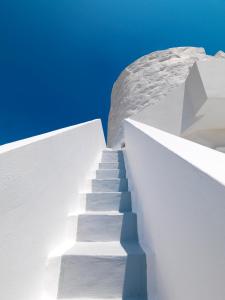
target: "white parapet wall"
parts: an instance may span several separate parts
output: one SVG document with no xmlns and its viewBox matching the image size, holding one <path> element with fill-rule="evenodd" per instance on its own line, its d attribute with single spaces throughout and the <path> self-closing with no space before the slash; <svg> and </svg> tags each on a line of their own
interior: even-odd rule
<svg viewBox="0 0 225 300">
<path fill-rule="evenodd" d="M 147 255 L 148 271 L 148 294 L 150 300 L 213 300 L 224 300 L 225 290 L 224 280 L 225 274 L 225 155 L 217 151 L 132 120 L 128 119 L 125 123 L 125 141 L 126 145 L 125 152 L 128 174 L 133 200 L 133 206 L 138 215 L 138 228 L 140 241 Z"/>
<path fill-rule="evenodd" d="M 49 253 L 66 239 L 67 225 L 67 217 L 70 212 L 76 210 L 79 192 L 85 190 L 85 182 L 96 163 L 102 150 L 105 146 L 105 142 L 100 119 L 70 127 L 9 144 L 0 147 L 0 283 L 0 299 L 9 300 L 39 300 L 42 289 L 46 263 Z"/>
</svg>

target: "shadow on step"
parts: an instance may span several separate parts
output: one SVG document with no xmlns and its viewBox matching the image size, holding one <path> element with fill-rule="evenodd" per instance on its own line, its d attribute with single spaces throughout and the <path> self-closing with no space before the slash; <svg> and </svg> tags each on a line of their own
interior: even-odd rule
<svg viewBox="0 0 225 300">
<path fill-rule="evenodd" d="M 120 242 L 127 255 L 124 278 L 123 287 L 123 299 L 133 298 L 137 299 L 147 299 L 147 270 L 146 257 L 144 252 L 138 242 L 137 221 L 136 214 L 131 214 L 132 222 L 130 218 L 123 217 Z"/>
<path fill-rule="evenodd" d="M 147 272 L 146 257 L 144 252 L 138 243 L 129 243 L 121 242 L 122 247 L 123 247 L 127 254 L 127 258 L 124 278 L 123 289 L 123 299 L 127 299 L 130 298 L 135 299 L 147 299 Z"/>
</svg>

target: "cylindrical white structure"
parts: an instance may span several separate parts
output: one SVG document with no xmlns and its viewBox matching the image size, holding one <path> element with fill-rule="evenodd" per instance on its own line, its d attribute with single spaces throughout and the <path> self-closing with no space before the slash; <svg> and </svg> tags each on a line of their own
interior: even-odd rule
<svg viewBox="0 0 225 300">
<path fill-rule="evenodd" d="M 115 83 L 113 87 L 111 99 L 111 106 L 108 124 L 108 147 L 120 147 L 123 142 L 123 131 L 122 126 L 123 120 L 135 114 L 147 106 L 156 104 L 164 98 L 170 91 L 184 82 L 188 75 L 190 67 L 197 61 L 209 58 L 206 54 L 204 48 L 186 47 L 181 47 L 177 48 L 172 48 L 167 50 L 154 52 L 138 59 L 123 71 Z"/>
</svg>

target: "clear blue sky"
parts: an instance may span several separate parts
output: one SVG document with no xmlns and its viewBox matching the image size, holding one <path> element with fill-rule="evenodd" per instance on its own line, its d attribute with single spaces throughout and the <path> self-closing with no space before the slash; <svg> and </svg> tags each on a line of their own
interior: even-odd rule
<svg viewBox="0 0 225 300">
<path fill-rule="evenodd" d="M 209 54 L 213 54 L 220 49 L 225 50 L 225 0 L 81 0 L 0 0 L 0 7 L 0 144 L 1 144 L 100 117 L 106 130 L 112 84 L 124 67 L 140 56 L 156 50 L 176 46 L 203 46 Z"/>
</svg>

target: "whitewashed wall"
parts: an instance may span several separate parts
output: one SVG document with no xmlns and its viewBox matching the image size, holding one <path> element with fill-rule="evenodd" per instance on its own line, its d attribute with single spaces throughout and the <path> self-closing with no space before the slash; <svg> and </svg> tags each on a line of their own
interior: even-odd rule
<svg viewBox="0 0 225 300">
<path fill-rule="evenodd" d="M 132 120 L 125 121 L 126 162 L 128 169 L 128 176 L 131 186 L 134 208 L 138 214 L 138 227 L 141 243 L 147 254 L 148 268 L 148 280 L 149 300 L 213 300 L 224 300 L 225 290 L 224 280 L 225 276 L 225 155 L 216 151 Z"/>
<path fill-rule="evenodd" d="M 9 300 L 35 300 L 39 298 L 42 287 L 46 260 L 49 253 L 65 239 L 67 217 L 68 213 L 76 207 L 79 191 L 85 188 L 85 181 L 105 145 L 100 119 L 42 135 L 0 147 L 0 299 Z"/>
<path fill-rule="evenodd" d="M 157 105 L 175 88 L 179 86 L 185 81 L 189 73 L 189 68 L 192 67 L 195 62 L 201 60 L 209 60 L 213 57 L 206 54 L 204 48 L 188 47 L 178 47 L 154 52 L 146 55 L 138 59 L 130 65 L 126 67 L 114 84 L 111 97 L 111 104 L 108 125 L 108 143 L 109 147 L 120 147 L 123 140 L 123 120 L 128 117 L 130 118 L 146 108 L 147 108 L 148 112 L 140 117 L 146 119 L 147 114 L 151 118 L 153 114 L 153 122 L 159 123 L 159 118 L 155 119 L 154 111 L 152 114 L 151 109 L 152 107 L 157 114 L 159 113 L 158 109 L 154 109 L 155 105 Z M 169 106 L 170 113 L 173 110 L 179 110 L 179 102 L 178 107 L 170 108 L 170 104 L 166 105 L 166 110 Z M 171 127 L 171 123 L 167 123 L 169 127 Z M 168 102 L 172 99 L 169 97 Z M 162 125 L 166 125 L 164 121 Z"/>
</svg>

